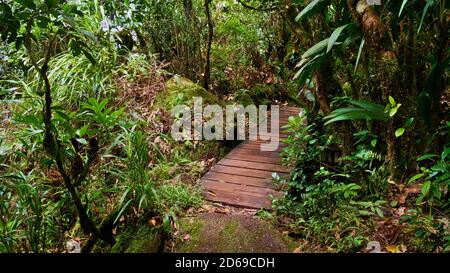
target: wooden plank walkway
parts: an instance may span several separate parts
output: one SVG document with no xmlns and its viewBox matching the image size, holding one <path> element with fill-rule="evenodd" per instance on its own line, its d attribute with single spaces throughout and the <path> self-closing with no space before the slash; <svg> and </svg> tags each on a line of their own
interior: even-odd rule
<svg viewBox="0 0 450 273">
<path fill-rule="evenodd" d="M 281 175 L 290 173 L 283 165 L 282 167 L 279 154 L 284 145 L 281 141 L 277 150 L 273 152 L 261 151 L 259 146 L 270 141 L 258 140 L 246 140 L 231 151 L 208 172 L 202 177 L 201 182 L 204 189 L 204 196 L 208 200 L 234 206 L 259 209 L 263 207 L 267 209 L 271 207 L 270 195 L 275 196 L 280 195 L 272 181 L 272 173 L 276 172 Z M 281 133 L 281 127 L 286 124 L 289 116 L 297 115 L 300 111 L 300 108 L 290 107 L 280 107 L 280 141 L 288 135 Z"/>
</svg>

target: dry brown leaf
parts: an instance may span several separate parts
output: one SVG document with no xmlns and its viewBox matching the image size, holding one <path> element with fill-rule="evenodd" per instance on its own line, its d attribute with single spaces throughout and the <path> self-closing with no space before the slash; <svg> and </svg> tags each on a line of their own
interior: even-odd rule
<svg viewBox="0 0 450 273">
<path fill-rule="evenodd" d="M 149 225 L 154 227 L 155 225 L 156 227 L 156 220 L 153 218 L 149 220 Z"/>
<path fill-rule="evenodd" d="M 399 246 L 393 245 L 389 245 L 385 246 L 385 248 L 388 252 L 393 253 L 401 253 Z"/>
</svg>

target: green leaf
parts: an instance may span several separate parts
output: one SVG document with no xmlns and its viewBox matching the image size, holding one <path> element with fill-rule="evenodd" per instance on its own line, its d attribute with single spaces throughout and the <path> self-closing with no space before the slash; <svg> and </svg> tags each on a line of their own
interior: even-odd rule
<svg viewBox="0 0 450 273">
<path fill-rule="evenodd" d="M 333 32 L 329 38 L 327 49 L 327 53 L 329 53 L 334 45 L 341 34 L 343 30 L 344 30 L 349 26 L 353 24 L 347 24 L 342 26 L 341 26 L 334 30 Z"/>
<path fill-rule="evenodd" d="M 371 213 L 365 210 L 359 210 L 359 214 L 363 216 L 370 216 L 371 214 Z"/>
<path fill-rule="evenodd" d="M 446 147 L 448 148 L 445 148 L 441 155 L 441 158 L 444 159 L 450 154 L 450 147 Z"/>
<path fill-rule="evenodd" d="M 421 161 L 429 159 L 434 157 L 438 157 L 437 155 L 433 154 L 427 154 L 422 156 L 419 157 L 419 159 L 418 157 L 416 161 Z"/>
<path fill-rule="evenodd" d="M 77 138 L 76 141 L 84 145 L 87 145 L 88 143 L 86 139 L 84 138 Z"/>
<path fill-rule="evenodd" d="M 348 102 L 356 106 L 357 107 L 352 107 L 336 109 L 331 113 L 324 118 L 329 120 L 324 125 L 334 122 L 338 121 L 351 120 L 359 120 L 363 119 L 370 120 L 387 120 L 387 116 L 384 112 L 384 106 L 376 104 L 366 102 L 358 101 L 352 101 Z"/>
<path fill-rule="evenodd" d="M 421 20 L 419 25 L 418 32 L 419 33 L 421 29 L 425 16 L 429 8 L 434 2 L 434 0 L 427 0 L 427 2 L 423 10 Z"/>
<path fill-rule="evenodd" d="M 84 125 L 82 128 L 81 127 L 78 131 L 77 129 L 77 133 L 79 137 L 83 137 L 86 134 L 89 127 L 89 124 Z"/>
<path fill-rule="evenodd" d="M 354 73 L 356 72 L 359 62 L 362 52 L 365 42 L 365 38 L 363 38 L 360 45 L 358 52 L 357 58 L 355 66 Z"/>
<path fill-rule="evenodd" d="M 380 208 L 376 207 L 375 210 L 378 216 L 382 218 L 384 217 L 384 213 L 383 212 Z"/>
<path fill-rule="evenodd" d="M 391 96 L 389 96 L 389 101 L 392 107 L 393 105 L 393 108 L 396 104 L 395 99 Z"/>
<path fill-rule="evenodd" d="M 403 0 L 402 4 L 400 8 L 400 10 L 398 16 L 400 17 L 405 6 L 408 1 L 409 0 Z"/>
<path fill-rule="evenodd" d="M 362 101 L 352 100 L 348 102 L 350 103 L 361 108 L 368 109 L 369 111 L 378 113 L 382 116 L 384 116 L 387 121 L 387 117 L 384 113 L 384 106 L 379 104 L 367 102 L 366 101 Z"/>
<path fill-rule="evenodd" d="M 424 196 L 425 196 L 429 193 L 431 186 L 431 180 L 430 182 L 429 180 L 425 182 L 422 186 L 421 191 Z"/>
<path fill-rule="evenodd" d="M 128 200 L 126 203 L 121 209 L 117 215 L 114 221 L 114 224 L 118 221 L 124 212 L 128 207 L 132 201 L 133 200 Z"/>
<path fill-rule="evenodd" d="M 329 2 L 329 0 L 313 0 L 305 7 L 295 19 L 297 21 L 302 20 L 312 15 L 313 15 Z"/>
<path fill-rule="evenodd" d="M 132 199 L 128 200 L 128 202 L 123 206 L 122 206 L 131 189 L 129 186 L 122 195 L 120 200 L 119 203 L 119 207 L 122 207 L 118 214 L 117 215 L 114 221 L 115 224 L 119 218 L 126 209 L 130 203 L 131 203 Z"/>
<path fill-rule="evenodd" d="M 323 51 L 324 51 L 328 44 L 329 38 L 327 38 L 319 42 L 310 48 L 302 55 L 302 59 L 306 59 L 314 56 L 317 55 Z"/>
<path fill-rule="evenodd" d="M 326 125 L 337 121 L 356 120 L 369 120 L 371 119 L 370 115 L 362 110 L 358 109 L 355 109 L 359 111 L 356 111 L 350 112 L 343 114 L 339 115 L 336 117 L 331 119 L 324 124 Z"/>
<path fill-rule="evenodd" d="M 347 47 L 351 44 L 357 40 L 361 38 L 361 34 L 359 33 L 354 33 L 352 34 L 345 39 L 342 45 L 342 47 L 346 48 Z"/>
<path fill-rule="evenodd" d="M 395 131 L 395 135 L 397 138 L 404 134 L 405 130 L 405 128 L 399 128 Z"/>
<path fill-rule="evenodd" d="M 392 117 L 397 113 L 398 109 L 397 107 L 394 107 L 390 109 L 389 112 L 389 116 Z"/>
<path fill-rule="evenodd" d="M 417 174 L 410 178 L 407 184 L 409 184 L 421 178 L 425 175 L 424 173 L 421 173 Z"/>
<path fill-rule="evenodd" d="M 374 147 L 375 147 L 377 143 L 377 139 L 373 139 L 371 142 L 371 146 Z"/>
<path fill-rule="evenodd" d="M 405 126 L 408 127 L 410 127 L 413 123 L 414 122 L 414 118 L 410 117 L 412 118 L 407 119 L 406 123 L 405 121 Z"/>
</svg>

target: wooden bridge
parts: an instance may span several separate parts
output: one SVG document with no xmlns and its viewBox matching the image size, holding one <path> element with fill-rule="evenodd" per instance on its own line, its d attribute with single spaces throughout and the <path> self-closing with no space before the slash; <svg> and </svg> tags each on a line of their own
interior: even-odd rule
<svg viewBox="0 0 450 273">
<path fill-rule="evenodd" d="M 280 117 L 278 125 L 280 126 L 280 143 L 278 149 L 273 152 L 261 151 L 260 145 L 269 141 L 261 140 L 258 136 L 258 140 L 247 140 L 240 144 L 229 153 L 208 172 L 202 177 L 201 182 L 204 189 L 204 195 L 206 199 L 214 202 L 218 202 L 239 207 L 254 208 L 258 209 L 271 207 L 270 195 L 275 196 L 280 195 L 272 181 L 272 173 L 276 172 L 281 175 L 290 173 L 283 165 L 282 167 L 279 154 L 284 145 L 281 140 L 288 135 L 283 134 L 281 127 L 287 123 L 289 116 L 298 115 L 301 109 L 292 107 L 280 107 Z M 268 127 L 270 132 L 270 121 Z"/>
</svg>

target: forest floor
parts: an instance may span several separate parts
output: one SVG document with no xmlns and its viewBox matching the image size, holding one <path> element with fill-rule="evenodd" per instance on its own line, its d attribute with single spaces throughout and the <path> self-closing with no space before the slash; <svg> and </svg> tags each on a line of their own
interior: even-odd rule
<svg viewBox="0 0 450 273">
<path fill-rule="evenodd" d="M 216 212 L 206 213 L 193 217 L 188 217 L 180 219 L 179 224 L 179 235 L 182 241 L 174 247 L 174 252 L 199 253 L 262 253 L 289 252 L 294 244 L 288 237 L 283 235 L 271 225 L 253 215 L 249 215 L 248 211 L 242 210 L 240 213 L 236 208 L 233 212 L 228 212 L 228 214 L 223 214 L 224 210 L 220 213 Z"/>
</svg>

